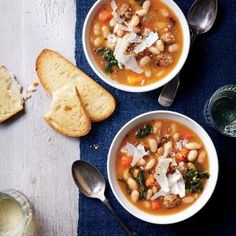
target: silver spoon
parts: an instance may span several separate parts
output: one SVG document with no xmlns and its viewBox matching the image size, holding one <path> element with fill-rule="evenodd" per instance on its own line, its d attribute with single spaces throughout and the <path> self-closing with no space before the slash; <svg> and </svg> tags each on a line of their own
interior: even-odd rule
<svg viewBox="0 0 236 236">
<path fill-rule="evenodd" d="M 110 204 L 104 193 L 105 191 L 105 179 L 96 167 L 89 163 L 88 162 L 79 160 L 80 161 L 75 161 L 72 166 L 72 172 L 73 178 L 81 193 L 90 198 L 95 198 L 100 200 L 109 210 L 113 215 L 114 217 L 119 223 L 123 228 L 127 236 L 136 236 L 138 235 L 134 232 L 130 231 L 127 227 L 118 216 L 113 209 Z"/>
<path fill-rule="evenodd" d="M 192 45 L 198 35 L 201 34 L 208 32 L 210 30 L 214 23 L 217 15 L 218 7 L 218 1 L 216 0 L 196 0 L 192 6 L 189 12 L 187 17 L 191 32 L 191 45 Z M 161 93 L 158 100 L 161 105 L 165 107 L 169 107 L 173 102 L 177 92 L 180 82 L 179 73 L 178 73 L 175 78 L 173 78 L 170 82 L 166 84 Z"/>
</svg>

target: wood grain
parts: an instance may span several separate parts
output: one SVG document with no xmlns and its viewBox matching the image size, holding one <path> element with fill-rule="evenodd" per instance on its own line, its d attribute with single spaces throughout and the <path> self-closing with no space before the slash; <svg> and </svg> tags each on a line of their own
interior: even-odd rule
<svg viewBox="0 0 236 236">
<path fill-rule="evenodd" d="M 78 198 L 78 192 L 74 185 L 71 175 L 71 166 L 74 160 L 79 158 L 79 140 L 68 138 L 54 132 L 41 117 L 48 112 L 51 100 L 45 93 L 40 86 L 37 91 L 30 100 L 27 101 L 24 113 L 18 115 L 9 121 L 0 126 L 0 189 L 12 188 L 17 189 L 25 193 L 33 204 L 35 210 L 36 224 L 40 226 L 41 235 L 52 236 L 63 236 L 76 235 L 77 228 L 78 208 L 77 204 Z M 73 61 L 74 61 L 74 51 L 75 5 L 74 0 L 2 0 L 0 6 L 0 64 L 4 65 L 17 76 L 18 81 L 25 87 L 31 84 L 36 78 L 34 61 L 42 48 L 51 48 L 58 51 Z"/>
</svg>

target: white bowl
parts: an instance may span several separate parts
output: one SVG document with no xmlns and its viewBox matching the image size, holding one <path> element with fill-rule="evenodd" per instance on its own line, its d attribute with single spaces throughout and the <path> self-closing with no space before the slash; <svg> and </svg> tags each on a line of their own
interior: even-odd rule
<svg viewBox="0 0 236 236">
<path fill-rule="evenodd" d="M 108 156 L 107 165 L 108 176 L 110 185 L 114 194 L 116 198 L 123 207 L 130 213 L 134 216 L 144 221 L 157 224 L 170 224 L 179 222 L 189 218 L 199 211 L 207 202 L 210 198 L 215 188 L 217 182 L 218 174 L 218 160 L 216 150 L 214 145 L 211 139 L 204 129 L 197 123 L 193 120 L 179 113 L 167 111 L 154 111 L 145 113 L 136 117 L 123 126 L 117 134 L 114 139 L 111 145 Z M 208 154 L 210 179 L 208 179 L 206 184 L 202 193 L 197 200 L 197 201 L 187 208 L 177 213 L 168 215 L 155 215 L 147 213 L 141 210 L 131 203 L 124 194 L 121 190 L 116 176 L 115 165 L 116 154 L 123 139 L 124 139 L 128 132 L 139 125 L 151 120 L 155 120 L 156 119 L 167 119 L 179 122 L 183 124 L 193 130 L 201 139 L 205 145 Z"/>
<path fill-rule="evenodd" d="M 183 13 L 174 1 L 170 0 L 162 0 L 176 15 L 180 22 L 183 33 L 183 48 L 182 53 L 179 60 L 177 64 L 171 72 L 161 80 L 146 86 L 130 86 L 121 84 L 109 78 L 99 67 L 95 61 L 92 54 L 90 45 L 90 41 L 89 36 L 91 23 L 94 17 L 98 10 L 103 4 L 110 0 L 98 0 L 92 7 L 86 17 L 83 28 L 82 39 L 84 52 L 89 63 L 94 72 L 105 82 L 111 86 L 124 91 L 131 92 L 145 92 L 153 90 L 158 88 L 164 85 L 174 78 L 180 71 L 185 63 L 189 52 L 190 42 L 190 33 L 187 21 Z"/>
</svg>

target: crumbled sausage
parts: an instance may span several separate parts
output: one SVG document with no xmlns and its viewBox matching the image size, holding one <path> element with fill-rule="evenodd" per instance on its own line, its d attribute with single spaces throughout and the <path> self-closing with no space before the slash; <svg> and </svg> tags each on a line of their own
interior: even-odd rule
<svg viewBox="0 0 236 236">
<path fill-rule="evenodd" d="M 188 170 L 186 163 L 182 161 L 182 162 L 179 163 L 177 169 L 178 167 L 178 169 L 183 176 L 186 176 L 186 174 Z"/>
<path fill-rule="evenodd" d="M 166 208 L 173 208 L 179 206 L 181 202 L 181 198 L 179 196 L 172 194 L 168 194 L 170 195 L 165 196 L 163 200 L 163 206 Z"/>
<path fill-rule="evenodd" d="M 162 67 L 166 67 L 172 64 L 173 62 L 173 58 L 170 54 L 164 53 L 162 54 L 160 54 L 156 56 L 156 60 L 155 62 L 157 66 Z"/>
<path fill-rule="evenodd" d="M 131 19 L 132 15 L 133 15 L 132 10 L 129 4 L 125 3 L 124 2 L 121 6 L 119 11 L 118 12 L 121 18 L 127 19 Z"/>
<path fill-rule="evenodd" d="M 176 40 L 174 35 L 170 32 L 169 31 L 165 33 L 161 36 L 161 39 L 164 43 L 168 45 L 171 44 L 175 43 Z"/>
<path fill-rule="evenodd" d="M 176 168 L 175 167 L 172 162 L 169 164 L 169 166 L 167 172 L 169 174 L 170 174 L 174 173 Z"/>
</svg>

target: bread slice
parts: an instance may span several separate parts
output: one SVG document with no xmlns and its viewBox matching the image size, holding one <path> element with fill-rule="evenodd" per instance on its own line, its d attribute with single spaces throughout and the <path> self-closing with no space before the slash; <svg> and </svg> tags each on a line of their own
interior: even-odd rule
<svg viewBox="0 0 236 236">
<path fill-rule="evenodd" d="M 52 128 L 61 133 L 68 136 L 74 137 L 78 137 L 85 136 L 90 131 L 91 127 L 91 122 L 83 106 L 78 92 L 75 86 L 71 84 L 64 87 L 60 89 L 52 95 L 53 99 L 52 105 L 49 113 L 44 116 L 46 121 Z"/>
<path fill-rule="evenodd" d="M 23 97 L 21 91 L 21 87 L 17 82 L 15 79 L 14 75 L 8 71 L 7 70 L 4 66 L 0 65 L 0 123 L 6 120 L 20 111 L 23 110 L 23 103 L 24 105 Z"/>
<path fill-rule="evenodd" d="M 40 54 L 37 59 L 36 64 L 36 70 L 39 78 L 43 86 L 49 95 L 66 85 L 72 83 L 76 86 L 78 90 L 81 97 L 82 102 L 89 116 L 93 122 L 101 121 L 107 118 L 112 114 L 115 109 L 115 101 L 112 95 L 103 88 L 74 65 L 58 53 L 54 51 L 48 49 L 44 49 Z"/>
</svg>

